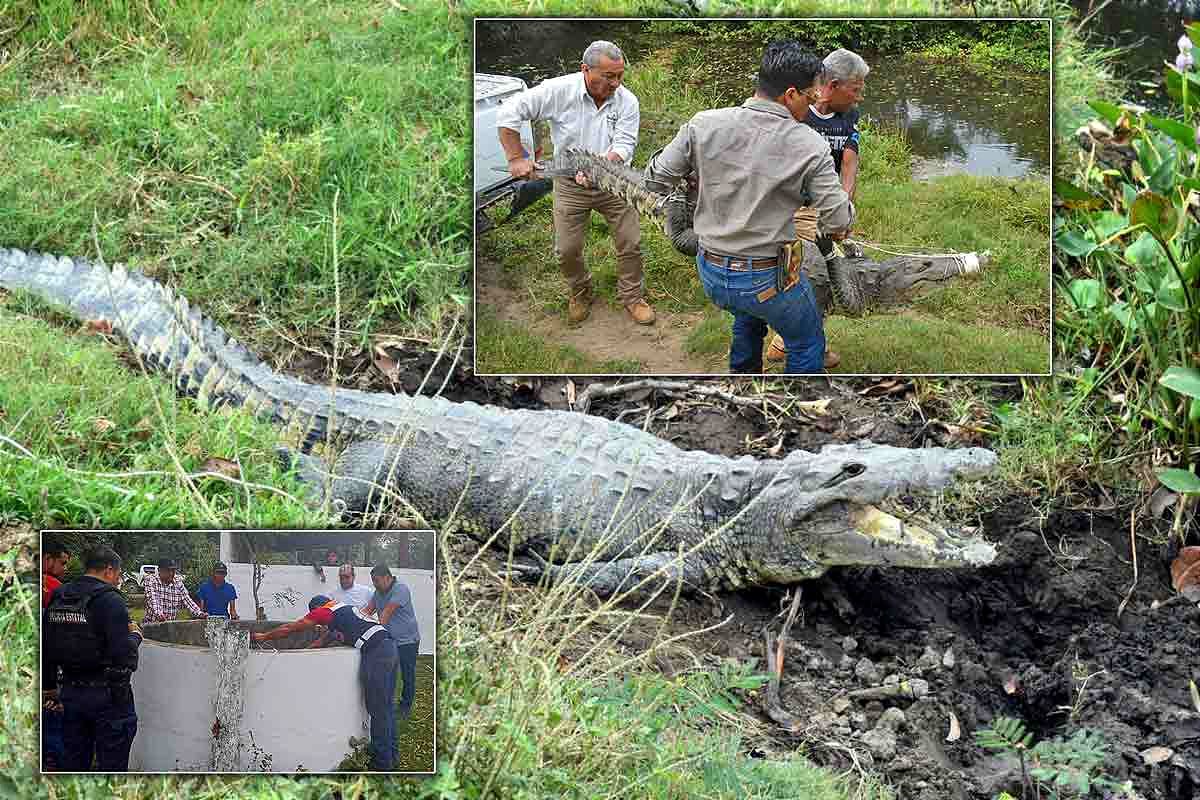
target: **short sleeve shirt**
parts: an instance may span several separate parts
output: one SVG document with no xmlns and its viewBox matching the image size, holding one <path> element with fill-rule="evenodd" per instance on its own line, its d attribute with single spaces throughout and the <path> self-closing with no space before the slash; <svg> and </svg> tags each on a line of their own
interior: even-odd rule
<svg viewBox="0 0 1200 800">
<path fill-rule="evenodd" d="M 227 581 L 219 588 L 214 585 L 210 579 L 202 584 L 197 591 L 197 596 L 204 602 L 207 613 L 211 616 L 229 617 L 229 604 L 238 597 L 235 587 Z"/>
<path fill-rule="evenodd" d="M 399 606 L 390 618 L 386 626 L 395 642 L 400 645 L 419 643 L 420 635 L 409 587 L 397 578 L 388 593 L 375 592 L 373 601 L 377 614 L 381 617 L 386 606 L 393 603 Z"/>
<path fill-rule="evenodd" d="M 840 175 L 844 151 L 848 149 L 859 153 L 860 136 L 856 126 L 861 113 L 855 108 L 845 112 L 831 112 L 825 115 L 819 114 L 814 107 L 810 105 L 805 123 L 825 138 L 829 145 L 834 162 L 835 170 Z"/>
</svg>

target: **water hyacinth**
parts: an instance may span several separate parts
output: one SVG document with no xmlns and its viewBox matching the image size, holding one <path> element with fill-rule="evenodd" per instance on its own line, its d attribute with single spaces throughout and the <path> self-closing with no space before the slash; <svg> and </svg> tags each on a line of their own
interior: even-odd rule
<svg viewBox="0 0 1200 800">
<path fill-rule="evenodd" d="M 1177 43 L 1180 53 L 1190 53 L 1193 48 L 1193 44 L 1187 34 L 1182 34 Z"/>
<path fill-rule="evenodd" d="M 1175 58 L 1175 67 L 1181 72 L 1190 70 L 1194 63 L 1193 58 L 1190 52 L 1182 52 Z"/>
</svg>

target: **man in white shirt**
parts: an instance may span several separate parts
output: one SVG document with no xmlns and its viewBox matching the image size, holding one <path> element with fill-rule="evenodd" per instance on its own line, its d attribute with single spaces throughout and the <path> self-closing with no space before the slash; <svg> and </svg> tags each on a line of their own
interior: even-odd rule
<svg viewBox="0 0 1200 800">
<path fill-rule="evenodd" d="M 356 584 L 354 579 L 355 575 L 354 567 L 348 563 L 340 565 L 338 573 L 339 588 L 329 593 L 330 598 L 340 603 L 344 603 L 360 609 L 368 605 L 374 593 L 374 589 L 364 585 Z"/>
<path fill-rule="evenodd" d="M 621 50 L 611 42 L 595 41 L 583 53 L 580 72 L 546 80 L 501 106 L 497 115 L 498 135 L 514 179 L 529 177 L 534 165 L 521 146 L 519 131 L 522 121 L 548 120 L 555 149 L 578 148 L 629 164 L 636 146 L 640 119 L 639 103 L 635 95 L 622 85 L 625 63 Z M 560 266 L 569 286 L 568 317 L 573 324 L 587 319 L 592 301 L 591 276 L 583 261 L 583 248 L 592 209 L 600 212 L 610 224 L 616 245 L 618 272 L 617 297 L 635 322 L 652 325 L 656 316 L 644 297 L 643 259 L 640 249 L 640 225 L 637 211 L 623 201 L 597 189 L 586 188 L 567 178 L 554 178 L 554 210 L 555 244 Z"/>
</svg>

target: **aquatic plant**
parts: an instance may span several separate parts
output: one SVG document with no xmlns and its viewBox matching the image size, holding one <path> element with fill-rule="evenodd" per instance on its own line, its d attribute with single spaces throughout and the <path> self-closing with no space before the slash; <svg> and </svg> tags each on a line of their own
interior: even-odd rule
<svg viewBox="0 0 1200 800">
<path fill-rule="evenodd" d="M 1121 428 L 1131 441 L 1142 441 L 1154 455 L 1158 480 L 1179 493 L 1200 494 L 1200 481 L 1190 466 L 1200 449 L 1200 253 L 1200 139 L 1196 127 L 1200 113 L 1200 79 L 1191 68 L 1192 39 L 1200 34 L 1200 26 L 1192 25 L 1178 43 L 1181 61 L 1164 69 L 1167 92 L 1177 102 L 1178 117 L 1155 116 L 1140 106 L 1093 100 L 1088 104 L 1102 118 L 1079 130 L 1079 184 L 1058 180 L 1054 183 L 1060 212 L 1055 221 L 1055 241 L 1060 257 L 1058 279 L 1065 297 L 1058 320 L 1060 352 L 1075 361 L 1076 408 L 1100 391 L 1119 401 Z"/>
</svg>

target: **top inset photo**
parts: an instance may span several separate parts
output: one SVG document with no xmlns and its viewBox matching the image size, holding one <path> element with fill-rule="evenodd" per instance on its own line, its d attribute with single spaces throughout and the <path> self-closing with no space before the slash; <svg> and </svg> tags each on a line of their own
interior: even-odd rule
<svg viewBox="0 0 1200 800">
<path fill-rule="evenodd" d="M 1052 292 L 1050 251 L 1052 106 L 1051 27 L 1047 19 L 574 20 L 476 19 L 474 40 L 475 372 L 482 375 L 810 375 L 1047 375 L 1051 366 Z"/>
</svg>

